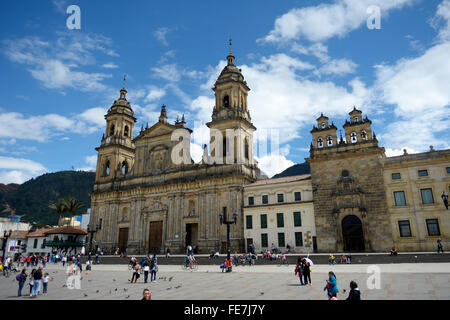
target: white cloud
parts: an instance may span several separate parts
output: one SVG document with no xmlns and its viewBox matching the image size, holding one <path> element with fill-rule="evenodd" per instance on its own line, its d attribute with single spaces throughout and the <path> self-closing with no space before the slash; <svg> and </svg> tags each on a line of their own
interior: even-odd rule
<svg viewBox="0 0 450 320">
<path fill-rule="evenodd" d="M 317 42 L 325 41 L 332 37 L 338 36 L 343 37 L 348 33 L 358 28 L 365 23 L 368 17 L 366 10 L 371 5 L 378 5 L 381 9 L 382 18 L 386 18 L 387 14 L 391 10 L 400 8 L 407 4 L 411 4 L 415 0 L 336 0 L 329 4 L 322 4 L 301 8 L 292 9 L 287 13 L 276 19 L 274 29 L 260 41 L 271 42 L 277 42 L 289 40 L 296 40 L 301 38 L 305 38 L 310 41 Z"/>
<path fill-rule="evenodd" d="M 389 157 L 399 156 L 404 154 L 404 150 L 406 150 L 407 153 L 410 154 L 418 153 L 418 151 L 412 149 L 407 147 L 403 147 L 399 149 L 386 148 L 385 151 L 386 156 Z"/>
<path fill-rule="evenodd" d="M 255 157 L 258 162 L 258 167 L 266 174 L 270 177 L 274 176 L 276 174 L 280 173 L 286 169 L 294 165 L 294 162 L 285 158 L 285 156 L 279 155 L 274 155 L 270 154 L 272 155 L 267 155 L 260 158 L 256 157 Z"/>
<path fill-rule="evenodd" d="M 317 70 L 315 72 L 316 75 L 341 75 L 350 74 L 354 73 L 357 66 L 354 62 L 348 59 L 334 59 L 326 63 Z"/>
<path fill-rule="evenodd" d="M 16 183 L 20 184 L 32 178 L 42 174 L 46 172 L 47 170 L 43 165 L 34 161 L 26 159 L 0 156 L 0 183 L 6 184 L 11 183 Z"/>
<path fill-rule="evenodd" d="M 166 92 L 164 88 L 160 88 L 153 86 L 151 86 L 149 91 L 144 100 L 144 102 L 151 102 L 156 100 L 157 101 L 161 99 L 161 98 L 165 96 Z"/>
<path fill-rule="evenodd" d="M 107 64 L 103 64 L 102 67 L 108 69 L 114 69 L 118 68 L 118 65 L 114 63 L 105 63 Z"/>
<path fill-rule="evenodd" d="M 159 28 L 153 32 L 153 34 L 155 37 L 162 45 L 167 46 L 168 46 L 168 43 L 166 37 L 170 30 L 169 28 L 165 27 L 161 27 Z"/>
</svg>

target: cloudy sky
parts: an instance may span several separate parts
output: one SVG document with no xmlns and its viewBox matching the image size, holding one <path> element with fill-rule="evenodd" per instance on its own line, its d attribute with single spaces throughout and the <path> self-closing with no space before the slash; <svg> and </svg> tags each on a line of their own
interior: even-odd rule
<svg viewBox="0 0 450 320">
<path fill-rule="evenodd" d="M 271 176 L 307 157 L 311 138 L 310 131 L 317 117 L 323 112 L 340 128 L 354 105 L 370 118 L 380 143 L 389 155 L 401 154 L 404 147 L 411 152 L 426 152 L 431 144 L 437 149 L 449 148 L 450 126 L 450 0 L 298 0 L 268 1 L 264 0 L 226 1 L 80 1 L 21 1 L 3 0 L 2 4 L 0 36 L 0 183 L 21 183 L 44 173 L 65 170 L 95 170 L 96 150 L 105 129 L 104 114 L 118 96 L 125 73 L 129 100 L 138 119 L 136 127 L 156 122 L 162 104 L 166 104 L 170 123 L 184 113 L 188 127 L 194 129 L 191 151 L 195 161 L 201 158 L 201 144 L 207 142 L 208 132 L 204 124 L 210 120 L 214 102 L 212 85 L 225 64 L 229 37 L 233 39 L 233 53 L 251 90 L 248 99 L 252 120 L 257 129 L 257 157 L 260 167 Z M 80 29 L 67 29 L 68 6 L 75 3 L 80 9 Z M 380 14 L 380 29 L 375 28 L 377 9 Z M 271 150 L 275 142 L 279 143 L 278 152 L 265 153 Z"/>
</svg>

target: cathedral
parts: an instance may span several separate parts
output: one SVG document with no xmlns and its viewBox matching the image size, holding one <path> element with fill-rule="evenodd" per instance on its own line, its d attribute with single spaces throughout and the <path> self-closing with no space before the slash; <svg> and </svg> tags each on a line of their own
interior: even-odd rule
<svg viewBox="0 0 450 320">
<path fill-rule="evenodd" d="M 185 117 L 172 124 L 167 121 L 166 106 L 162 106 L 158 122 L 150 127 L 141 128 L 139 134 L 134 135 L 136 119 L 132 108 L 127 99 L 125 85 L 120 91 L 120 97 L 115 101 L 106 114 L 106 131 L 97 150 L 98 154 L 95 183 L 91 198 L 91 224 L 97 224 L 99 228 L 94 237 L 96 246 L 108 251 L 118 249 L 129 254 L 163 253 L 169 250 L 173 253 L 184 253 L 187 245 L 197 245 L 200 252 L 224 251 L 227 244 L 227 227 L 221 224 L 221 219 L 236 220 L 236 224 L 231 226 L 231 250 L 244 251 L 243 186 L 255 182 L 260 172 L 253 156 L 253 133 L 256 129 L 252 123 L 247 104 L 248 86 L 239 68 L 235 64 L 235 59 L 230 48 L 227 63 L 214 85 L 215 103 L 211 120 L 207 125 L 210 130 L 210 154 L 205 144 L 202 162 L 196 163 L 191 159 L 188 148 L 179 150 L 180 136 L 189 145 L 192 130 L 186 127 Z M 177 161 L 178 155 L 186 161 Z"/>
</svg>

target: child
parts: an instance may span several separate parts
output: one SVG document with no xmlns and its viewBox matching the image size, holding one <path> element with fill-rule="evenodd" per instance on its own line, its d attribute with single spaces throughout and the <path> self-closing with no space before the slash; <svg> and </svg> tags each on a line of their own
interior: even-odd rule
<svg viewBox="0 0 450 320">
<path fill-rule="evenodd" d="M 45 273 L 42 279 L 43 285 L 43 295 L 46 296 L 47 294 L 48 283 L 50 279 L 50 278 L 48 273 Z"/>
<path fill-rule="evenodd" d="M 303 285 L 304 285 L 303 280 L 303 274 L 302 276 L 303 271 L 301 259 L 299 257 L 297 265 L 295 269 L 295 275 L 297 275 L 297 273 L 300 280 L 300 284 Z"/>
<path fill-rule="evenodd" d="M 30 296 L 32 296 L 32 292 L 34 284 L 34 277 L 33 277 L 36 270 L 37 269 L 32 269 L 30 276 L 29 287 L 30 285 Z"/>
</svg>

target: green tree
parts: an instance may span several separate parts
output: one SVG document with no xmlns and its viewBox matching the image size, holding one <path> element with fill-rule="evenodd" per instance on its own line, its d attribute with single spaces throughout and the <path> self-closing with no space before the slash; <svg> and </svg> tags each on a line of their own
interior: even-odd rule
<svg viewBox="0 0 450 320">
<path fill-rule="evenodd" d="M 70 219 L 72 219 L 73 216 L 77 211 L 85 206 L 84 204 L 80 202 L 76 199 L 72 197 L 67 198 L 63 199 L 63 202 L 65 206 L 66 210 L 69 214 Z"/>
<path fill-rule="evenodd" d="M 59 220 L 60 222 L 63 221 L 64 216 L 67 211 L 68 213 L 68 209 L 64 200 L 65 199 L 59 199 L 58 202 L 54 203 L 50 203 L 48 207 L 56 212 L 59 216 Z"/>
</svg>

